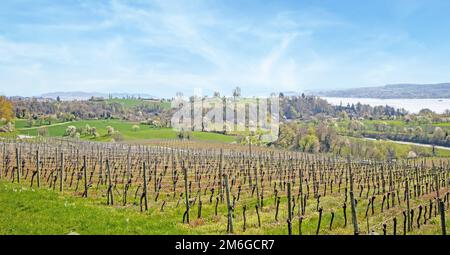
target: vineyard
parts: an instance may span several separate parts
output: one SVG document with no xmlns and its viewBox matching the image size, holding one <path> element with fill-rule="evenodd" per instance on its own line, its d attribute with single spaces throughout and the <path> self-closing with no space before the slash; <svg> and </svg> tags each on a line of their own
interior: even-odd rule
<svg viewBox="0 0 450 255">
<path fill-rule="evenodd" d="M 191 228 L 207 228 L 211 233 L 256 234 L 272 233 L 297 235 L 336 234 L 378 234 L 382 235 L 429 234 L 445 234 L 446 228 L 445 216 L 448 212 L 450 200 L 450 159 L 425 159 L 381 161 L 354 161 L 348 158 L 337 158 L 319 154 L 308 154 L 263 147 L 216 143 L 171 140 L 149 142 L 145 144 L 102 143 L 65 139 L 43 138 L 26 142 L 13 140 L 3 140 L 0 144 L 0 181 L 11 182 L 36 189 L 44 189 L 81 199 L 93 199 L 101 202 L 101 206 L 127 209 L 138 211 L 145 215 L 150 211 L 171 215 L 174 224 Z"/>
</svg>

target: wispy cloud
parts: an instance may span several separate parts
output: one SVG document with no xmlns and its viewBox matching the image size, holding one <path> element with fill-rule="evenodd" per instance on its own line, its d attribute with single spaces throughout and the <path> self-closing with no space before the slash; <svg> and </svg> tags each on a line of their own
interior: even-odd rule
<svg viewBox="0 0 450 255">
<path fill-rule="evenodd" d="M 430 38 L 421 38 L 415 28 L 403 23 L 405 19 L 411 19 L 424 4 L 399 1 L 396 6 L 382 5 L 373 6 L 391 14 L 374 21 L 370 12 L 365 13 L 359 3 L 349 0 L 337 6 L 330 4 L 317 5 L 293 2 L 264 4 L 255 2 L 255 6 L 240 7 L 239 2 L 175 1 L 129 1 L 121 0 L 95 1 L 81 0 L 70 2 L 41 1 L 40 5 L 30 0 L 22 3 L 7 1 L 0 13 L 0 91 L 9 94 L 30 95 L 56 90 L 87 90 L 143 92 L 160 96 L 173 96 L 176 91 L 192 92 L 194 87 L 201 87 L 206 92 L 217 90 L 230 93 L 233 86 L 242 86 L 244 94 L 265 93 L 275 91 L 332 88 L 402 82 L 434 82 L 450 80 L 447 70 L 450 66 L 443 49 L 449 48 L 443 44 L 439 47 L 429 42 Z M 450 22 L 446 20 L 435 20 L 435 27 L 443 26 Z"/>
</svg>

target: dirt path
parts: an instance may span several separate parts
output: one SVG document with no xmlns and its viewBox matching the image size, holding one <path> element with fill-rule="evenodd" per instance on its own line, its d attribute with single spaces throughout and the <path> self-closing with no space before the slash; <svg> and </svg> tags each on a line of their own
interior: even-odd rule
<svg viewBox="0 0 450 255">
<path fill-rule="evenodd" d="M 16 129 L 19 131 L 33 130 L 36 129 L 43 127 L 50 127 L 63 125 L 68 124 L 73 122 L 69 121 L 68 122 L 54 123 L 56 124 L 47 125 L 43 125 L 38 127 L 22 128 Z"/>
</svg>

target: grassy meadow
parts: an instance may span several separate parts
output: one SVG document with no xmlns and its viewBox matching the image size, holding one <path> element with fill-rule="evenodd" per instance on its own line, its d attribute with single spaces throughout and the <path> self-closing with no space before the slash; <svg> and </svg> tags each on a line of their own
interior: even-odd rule
<svg viewBox="0 0 450 255">
<path fill-rule="evenodd" d="M 125 141 L 149 140 L 156 139 L 177 139 L 177 132 L 169 128 L 158 128 L 143 124 L 114 119 L 110 120 L 86 120 L 70 122 L 56 123 L 44 126 L 48 131 L 48 136 L 57 137 L 63 137 L 68 126 L 74 126 L 78 128 L 84 128 L 87 124 L 91 127 L 96 127 L 99 136 L 95 137 L 88 135 L 81 135 L 81 139 L 96 141 L 111 141 L 112 137 L 107 135 L 107 127 L 109 126 L 113 127 L 116 131 L 119 131 Z M 192 140 L 208 141 L 212 141 L 230 143 L 235 141 L 236 137 L 216 133 L 198 132 L 192 132 Z M 37 136 L 40 127 L 35 127 L 29 128 L 24 124 L 24 120 L 16 120 L 17 129 L 12 135 L 22 134 L 21 135 Z M 139 129 L 133 131 L 133 125 L 138 125 Z"/>
<path fill-rule="evenodd" d="M 100 194 L 86 198 L 82 198 L 69 192 L 60 193 L 45 187 L 39 189 L 0 180 L 0 234 L 58 234 L 62 235 L 74 232 L 82 235 L 95 234 L 166 234 L 170 235 L 181 234 L 226 234 L 227 219 L 226 214 L 226 204 L 219 204 L 217 217 L 214 213 L 214 203 L 204 202 L 201 219 L 197 218 L 197 206 L 191 207 L 191 224 L 182 224 L 182 216 L 185 210 L 182 202 L 179 207 L 174 204 L 169 204 L 161 211 L 160 206 L 151 206 L 147 212 L 139 212 L 139 205 L 118 206 L 107 206 L 105 197 Z M 256 200 L 248 203 L 246 216 L 247 220 L 247 230 L 243 231 L 242 207 L 236 209 L 234 220 L 235 234 L 269 234 L 282 235 L 287 234 L 286 213 L 286 196 L 281 201 L 280 213 L 277 222 L 274 217 L 275 204 L 273 198 L 267 198 L 260 213 L 262 226 L 259 227 L 254 205 Z M 332 214 L 324 211 L 321 223 L 320 234 L 339 234 L 350 235 L 354 233 L 351 224 L 344 227 L 341 210 L 335 212 L 337 216 L 334 221 L 332 231 L 328 230 Z M 303 234 L 312 235 L 316 233 L 318 222 L 318 214 L 315 203 L 309 203 L 307 210 L 310 214 L 303 220 L 302 229 Z M 420 229 L 415 228 L 411 234 L 436 234 L 440 232 L 438 216 L 430 220 L 432 224 L 422 225 Z M 370 218 L 371 229 L 375 227 L 377 232 L 381 234 L 381 225 L 377 227 L 377 223 L 401 212 L 392 209 L 387 215 L 378 215 Z M 321 201 L 321 205 L 325 208 L 340 208 L 340 199 L 336 199 L 336 196 L 326 196 Z M 363 219 L 366 204 L 358 203 L 358 218 Z M 299 234 L 298 219 L 294 219 L 293 226 L 293 234 Z M 363 234 L 367 230 L 365 222 L 360 222 L 360 230 Z M 450 221 L 446 221 L 447 229 L 450 225 Z M 400 225 L 397 233 L 402 234 Z M 154 201 L 150 199 L 150 204 L 154 205 Z M 158 201 L 158 205 L 162 203 Z"/>
</svg>

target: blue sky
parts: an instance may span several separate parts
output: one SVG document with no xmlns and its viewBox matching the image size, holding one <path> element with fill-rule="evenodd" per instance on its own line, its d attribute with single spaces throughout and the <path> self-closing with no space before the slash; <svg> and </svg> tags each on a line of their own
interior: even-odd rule
<svg viewBox="0 0 450 255">
<path fill-rule="evenodd" d="M 258 95 L 282 91 L 320 90 L 402 83 L 429 83 L 450 82 L 450 0 L 383 0 L 361 1 L 357 0 L 239 1 L 205 1 L 187 0 L 183 1 L 67 0 L 2 0 L 0 4 L 0 94 L 29 96 L 54 91 L 86 91 L 146 93 L 162 97 L 173 97 L 178 90 L 191 95 L 194 88 L 202 88 L 208 95 L 217 90 L 227 95 L 234 86 L 241 86 L 244 95 Z"/>
</svg>

